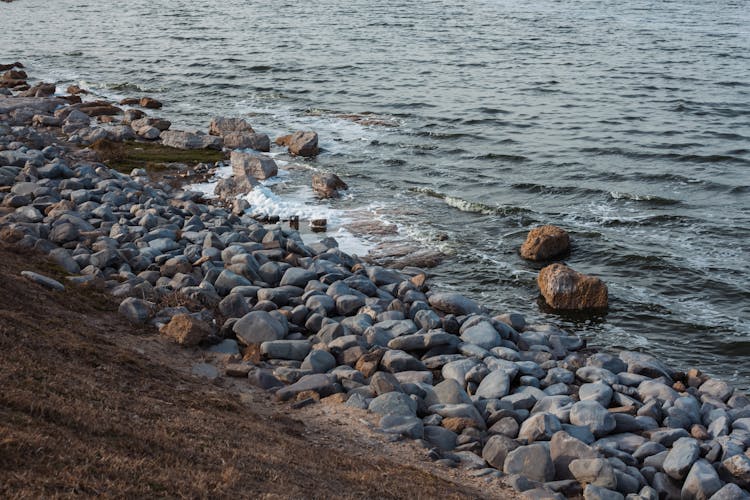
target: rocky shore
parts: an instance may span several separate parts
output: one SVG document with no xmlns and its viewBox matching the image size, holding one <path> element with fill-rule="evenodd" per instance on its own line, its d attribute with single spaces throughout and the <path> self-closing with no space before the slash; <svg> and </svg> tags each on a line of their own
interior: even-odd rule
<svg viewBox="0 0 750 500">
<path fill-rule="evenodd" d="M 253 188 L 259 179 L 275 175 L 273 160 L 261 153 L 270 149 L 270 140 L 243 120 L 226 118 L 213 120 L 208 134 L 172 131 L 170 123 L 145 113 L 160 107 L 158 101 L 143 97 L 120 105 L 82 98 L 74 87 L 68 96 L 54 96 L 54 84 L 27 85 L 25 73 L 15 64 L 2 78 L 8 88 L 0 98 L 0 239 L 19 247 L 44 253 L 70 274 L 64 283 L 30 272 L 24 277 L 63 293 L 67 287 L 98 287 L 121 299 L 120 312 L 133 323 L 149 324 L 185 348 L 204 350 L 209 361 L 195 368 L 194 374 L 209 378 L 237 376 L 298 408 L 324 400 L 380 415 L 379 429 L 394 439 L 415 439 L 424 445 L 426 458 L 508 483 L 529 498 L 730 499 L 750 497 L 750 399 L 721 380 L 709 378 L 696 369 L 680 373 L 648 354 L 625 351 L 613 354 L 587 351 L 584 340 L 551 324 L 530 324 L 517 312 L 492 316 L 485 307 L 459 294 L 431 289 L 426 271 L 411 267 L 396 270 L 375 265 L 341 251 L 332 237 L 307 245 L 296 230 L 248 216 L 249 203 L 236 195 Z M 158 178 L 139 167 L 126 174 L 106 166 L 95 149 L 102 140 L 143 144 L 154 142 L 181 149 L 228 149 L 234 176 L 219 185 L 219 198 L 213 200 Z M 295 155 L 317 155 L 317 136 L 307 130 L 277 140 Z M 585 282 L 592 307 L 606 306 L 606 288 L 575 274 L 567 282 Z M 321 193 L 332 196 L 345 186 L 339 178 L 314 180 Z"/>
</svg>

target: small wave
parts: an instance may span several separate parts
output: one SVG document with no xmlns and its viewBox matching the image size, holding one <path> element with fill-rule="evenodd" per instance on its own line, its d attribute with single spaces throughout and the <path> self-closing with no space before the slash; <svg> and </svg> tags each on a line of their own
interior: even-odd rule
<svg viewBox="0 0 750 500">
<path fill-rule="evenodd" d="M 642 195 L 613 191 L 609 193 L 609 194 L 612 199 L 617 200 L 640 201 L 644 201 L 658 205 L 674 205 L 682 203 L 678 200 L 652 195 Z"/>
<path fill-rule="evenodd" d="M 679 162 L 696 163 L 700 164 L 705 163 L 733 163 L 743 165 L 750 165 L 750 160 L 735 156 L 716 154 L 707 155 L 691 154 L 663 153 L 655 153 L 630 151 L 619 148 L 610 148 L 591 147 L 579 149 L 582 153 L 588 153 L 600 156 L 622 156 L 627 158 L 667 160 Z"/>
<path fill-rule="evenodd" d="M 101 87 L 108 90 L 119 91 L 123 91 L 142 92 L 146 93 L 151 92 L 159 92 L 164 90 L 162 89 L 154 89 L 143 86 L 135 83 L 129 82 L 109 82 L 101 85 Z"/>
<path fill-rule="evenodd" d="M 501 160 L 508 161 L 516 163 L 520 163 L 530 161 L 530 159 L 524 156 L 520 155 L 515 155 L 495 153 L 489 153 L 473 157 L 474 159 L 481 160 Z"/>
<path fill-rule="evenodd" d="M 427 188 L 411 188 L 410 191 L 443 200 L 446 205 L 464 212 L 485 215 L 494 215 L 507 216 L 531 212 L 529 210 L 521 207 L 509 206 L 493 206 L 478 202 L 469 201 L 462 198 L 449 195 Z"/>
</svg>

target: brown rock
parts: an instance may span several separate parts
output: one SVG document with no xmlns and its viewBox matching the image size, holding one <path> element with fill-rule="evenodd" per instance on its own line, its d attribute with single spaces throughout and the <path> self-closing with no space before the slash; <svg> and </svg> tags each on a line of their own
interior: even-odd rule
<svg viewBox="0 0 750 500">
<path fill-rule="evenodd" d="M 306 390 L 298 393 L 295 398 L 295 401 L 300 402 L 310 399 L 316 402 L 321 401 L 321 396 L 317 391 L 311 390 Z"/>
<path fill-rule="evenodd" d="M 22 70 L 16 70 L 10 69 L 3 74 L 0 78 L 3 80 L 25 80 L 29 77 L 26 72 Z"/>
<path fill-rule="evenodd" d="M 228 134 L 233 133 L 240 133 L 253 134 L 255 131 L 249 123 L 243 119 L 239 118 L 215 117 L 211 121 L 209 127 L 209 135 L 219 136 L 223 137 Z"/>
<path fill-rule="evenodd" d="M 385 350 L 378 349 L 362 356 L 357 362 L 354 368 L 359 371 L 367 378 L 371 377 L 377 370 L 380 362 L 384 354 Z"/>
<path fill-rule="evenodd" d="M 563 310 L 605 309 L 608 305 L 608 293 L 607 286 L 598 278 L 582 274 L 563 264 L 556 263 L 541 269 L 537 280 L 541 293 L 548 305 L 554 309 Z"/>
<path fill-rule="evenodd" d="M 239 151 L 233 151 L 230 156 L 230 160 L 233 176 L 239 180 L 243 180 L 248 177 L 260 180 L 266 179 L 278 175 L 278 168 L 274 160 L 268 157 Z"/>
<path fill-rule="evenodd" d="M 280 146 L 284 146 L 285 147 L 289 145 L 292 135 L 290 134 L 288 135 L 280 136 L 275 139 L 274 143 Z"/>
<path fill-rule="evenodd" d="M 19 94 L 20 97 L 46 97 L 54 95 L 56 87 L 53 83 L 45 83 L 41 82 L 26 90 Z"/>
<path fill-rule="evenodd" d="M 7 88 L 19 90 L 27 90 L 31 87 L 27 84 L 25 80 L 0 80 L 0 88 Z"/>
<path fill-rule="evenodd" d="M 79 110 L 91 117 L 109 115 L 115 115 L 123 113 L 122 109 L 111 104 L 105 101 L 91 101 L 89 102 L 85 102 L 78 106 Z"/>
<path fill-rule="evenodd" d="M 21 63 L 17 61 L 16 62 L 8 64 L 0 64 L 0 71 L 3 71 L 10 70 L 17 67 L 18 68 L 24 68 L 25 66 Z"/>
<path fill-rule="evenodd" d="M 230 132 L 223 135 L 225 148 L 234 149 L 251 149 L 264 152 L 270 151 L 270 139 L 266 134 L 262 134 L 242 132 Z"/>
<path fill-rule="evenodd" d="M 160 332 L 173 340 L 179 344 L 188 347 L 197 345 L 211 334 L 211 328 L 209 324 L 205 322 L 187 314 L 177 314 L 168 324 L 161 328 Z"/>
<path fill-rule="evenodd" d="M 323 198 L 333 198 L 339 196 L 338 189 L 348 189 L 348 185 L 335 174 L 331 173 L 314 173 L 312 179 L 312 189 Z"/>
<path fill-rule="evenodd" d="M 556 226 L 550 225 L 545 225 L 532 229 L 529 233 L 526 240 L 521 247 L 520 252 L 522 258 L 535 261 L 546 260 L 559 255 L 563 254 L 569 250 L 570 240 L 568 233 L 564 230 Z"/>
<path fill-rule="evenodd" d="M 297 131 L 289 138 L 287 146 L 289 150 L 289 152 L 297 156 L 310 157 L 316 156 L 319 152 L 318 143 L 318 133 L 311 131 Z"/>
<path fill-rule="evenodd" d="M 467 428 L 477 428 L 477 423 L 472 419 L 460 417 L 449 417 L 442 420 L 441 425 L 445 428 L 459 434 Z"/>
<path fill-rule="evenodd" d="M 131 106 L 140 104 L 140 98 L 124 98 L 118 103 L 121 105 L 129 105 Z"/>
<path fill-rule="evenodd" d="M 162 107 L 162 103 L 159 101 L 150 97 L 142 97 L 139 101 L 139 106 L 150 109 L 159 109 Z"/>
<path fill-rule="evenodd" d="M 348 395 L 344 393 L 337 393 L 332 395 L 331 395 L 321 399 L 321 402 L 325 404 L 331 404 L 335 405 L 338 404 L 342 404 L 346 402 L 348 398 Z"/>
<path fill-rule="evenodd" d="M 693 438 L 704 441 L 709 439 L 710 441 L 711 437 L 708 433 L 707 430 L 704 426 L 697 424 L 693 424 L 690 430 L 690 433 Z"/>
<path fill-rule="evenodd" d="M 90 93 L 87 90 L 83 89 L 77 85 L 69 85 L 66 90 L 68 94 L 75 95 L 82 94 L 86 94 Z"/>
</svg>

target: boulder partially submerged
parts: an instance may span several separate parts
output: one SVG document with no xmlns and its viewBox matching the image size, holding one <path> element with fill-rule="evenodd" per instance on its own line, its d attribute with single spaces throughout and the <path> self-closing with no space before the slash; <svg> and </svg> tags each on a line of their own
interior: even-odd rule
<svg viewBox="0 0 750 500">
<path fill-rule="evenodd" d="M 604 309 L 608 307 L 608 290 L 606 284 L 598 278 L 580 273 L 563 264 L 556 263 L 541 269 L 537 281 L 542 295 L 549 306 L 557 310 L 579 310 Z"/>
</svg>

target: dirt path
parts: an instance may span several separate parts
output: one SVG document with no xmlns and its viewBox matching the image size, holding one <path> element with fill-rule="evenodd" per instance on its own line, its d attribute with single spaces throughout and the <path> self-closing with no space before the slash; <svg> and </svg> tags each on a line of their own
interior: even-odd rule
<svg viewBox="0 0 750 500">
<path fill-rule="evenodd" d="M 204 356 L 199 352 L 179 348 L 162 339 L 153 329 L 133 327 L 117 314 L 115 301 L 99 291 L 68 286 L 65 292 L 52 292 L 19 276 L 22 270 L 33 270 L 64 280 L 56 268 L 40 257 L 21 254 L 0 245 L 0 498 L 41 498 L 77 496 L 239 498 L 507 498 L 516 495 L 498 482 L 470 477 L 467 472 L 436 467 L 424 458 L 426 451 L 412 442 L 388 443 L 384 436 L 372 430 L 368 413 L 322 402 L 296 411 L 235 379 L 221 379 L 214 383 L 190 376 L 190 368 Z"/>
</svg>

